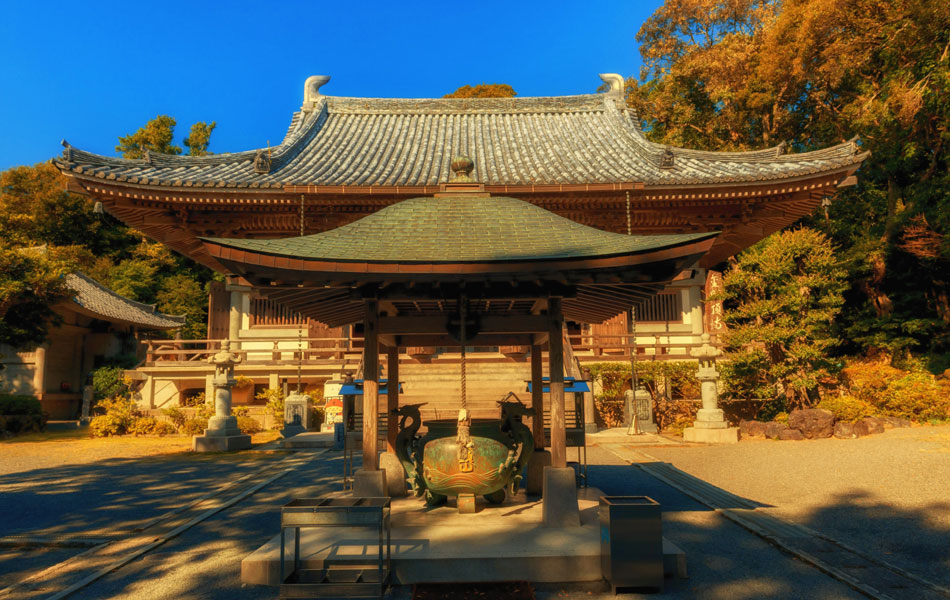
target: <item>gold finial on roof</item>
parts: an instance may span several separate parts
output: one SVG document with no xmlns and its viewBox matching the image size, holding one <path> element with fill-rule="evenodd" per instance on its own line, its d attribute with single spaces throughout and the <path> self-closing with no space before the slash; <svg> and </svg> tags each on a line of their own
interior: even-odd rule
<svg viewBox="0 0 950 600">
<path fill-rule="evenodd" d="M 450 168 L 454 175 L 449 179 L 450 183 L 471 183 L 476 181 L 471 175 L 474 169 L 474 161 L 469 157 L 462 155 L 458 155 L 451 161 Z"/>
</svg>

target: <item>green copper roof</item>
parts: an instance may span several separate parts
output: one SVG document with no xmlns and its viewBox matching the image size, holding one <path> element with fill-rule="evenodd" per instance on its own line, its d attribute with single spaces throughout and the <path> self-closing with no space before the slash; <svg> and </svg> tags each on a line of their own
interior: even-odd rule
<svg viewBox="0 0 950 600">
<path fill-rule="evenodd" d="M 207 241 L 229 247 L 271 255 L 330 261 L 456 263 L 592 258 L 635 253 L 671 247 L 711 237 L 717 233 L 635 236 L 605 232 L 570 220 L 524 201 L 507 197 L 461 195 L 425 197 L 402 201 L 352 223 L 326 232 L 306 236 L 280 239 L 243 239 L 201 238 Z"/>
</svg>

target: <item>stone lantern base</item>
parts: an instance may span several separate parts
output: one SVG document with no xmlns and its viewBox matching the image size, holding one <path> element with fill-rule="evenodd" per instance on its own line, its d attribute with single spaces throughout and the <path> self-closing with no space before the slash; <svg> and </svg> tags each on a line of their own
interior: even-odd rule
<svg viewBox="0 0 950 600">
<path fill-rule="evenodd" d="M 714 443 L 719 444 L 736 443 L 739 441 L 738 432 L 738 428 L 732 427 L 719 428 L 719 429 L 700 428 L 695 426 L 684 429 L 684 441 L 689 442 Z"/>
<path fill-rule="evenodd" d="M 214 416 L 209 421 L 209 426 L 204 435 L 193 437 L 193 452 L 218 452 L 251 449 L 251 436 L 240 433 L 235 416 L 222 417 Z"/>
</svg>

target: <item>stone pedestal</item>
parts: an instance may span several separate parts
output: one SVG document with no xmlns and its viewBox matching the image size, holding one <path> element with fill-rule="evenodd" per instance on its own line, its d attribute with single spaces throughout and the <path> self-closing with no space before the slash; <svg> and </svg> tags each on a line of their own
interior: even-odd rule
<svg viewBox="0 0 950 600">
<path fill-rule="evenodd" d="M 641 388 L 636 390 L 636 394 L 630 389 L 625 392 L 625 405 L 624 424 L 628 429 L 630 434 L 643 433 L 655 434 L 658 430 L 654 421 L 652 397 L 649 392 Z M 636 415 L 637 421 L 637 431 L 629 430 L 633 422 L 634 415 Z"/>
<path fill-rule="evenodd" d="M 387 491 L 386 495 L 393 498 L 407 496 L 408 492 L 405 469 L 394 452 L 386 452 L 380 455 L 380 470 L 385 471 L 386 487 Z"/>
<path fill-rule="evenodd" d="M 577 496 L 576 477 L 575 469 L 568 467 L 563 468 L 547 467 L 543 470 L 542 521 L 544 526 L 561 528 L 574 527 L 580 527 L 581 523 Z"/>
<path fill-rule="evenodd" d="M 382 469 L 369 470 L 361 468 L 354 473 L 353 497 L 387 497 L 386 473 Z"/>
<path fill-rule="evenodd" d="M 286 397 L 284 401 L 284 426 L 281 431 L 282 437 L 287 438 L 308 431 L 309 427 L 309 412 L 310 396 L 299 393 L 294 393 Z"/>
<path fill-rule="evenodd" d="M 527 495 L 541 495 L 543 491 L 543 476 L 545 468 L 551 467 L 551 455 L 549 451 L 535 449 L 529 458 L 527 466 L 527 475 L 525 481 Z"/>
</svg>

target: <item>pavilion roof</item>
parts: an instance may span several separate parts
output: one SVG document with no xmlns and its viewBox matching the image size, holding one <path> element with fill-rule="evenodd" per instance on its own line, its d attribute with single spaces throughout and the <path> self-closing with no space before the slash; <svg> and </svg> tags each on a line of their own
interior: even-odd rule
<svg viewBox="0 0 950 600">
<path fill-rule="evenodd" d="M 373 263 L 493 263 L 600 258 L 675 247 L 688 242 L 712 238 L 716 233 L 634 236 L 607 232 L 575 222 L 527 202 L 509 197 L 468 194 L 446 195 L 405 200 L 380 210 L 355 222 L 323 233 L 283 239 L 239 239 L 201 238 L 215 245 L 267 255 L 326 261 Z"/>
<path fill-rule="evenodd" d="M 134 325 L 144 329 L 169 329 L 181 327 L 185 321 L 185 317 L 169 315 L 157 311 L 155 306 L 138 302 L 125 297 L 111 290 L 79 271 L 66 275 L 66 284 L 75 293 L 72 302 L 79 310 L 95 318 L 107 321 Z"/>
<path fill-rule="evenodd" d="M 784 146 L 750 152 L 710 152 L 667 147 L 648 141 L 640 129 L 638 116 L 624 104 L 621 92 L 615 85 L 609 93 L 574 96 L 476 99 L 404 99 L 331 97 L 308 87 L 303 108 L 294 114 L 283 142 L 274 148 L 196 157 L 152 154 L 139 160 L 103 156 L 68 147 L 56 164 L 68 174 L 148 187 L 203 188 L 282 188 L 293 186 L 421 187 L 435 185 L 448 179 L 451 157 L 461 153 L 472 157 L 479 167 L 475 177 L 485 185 L 579 185 L 639 182 L 649 187 L 743 183 L 793 179 L 858 165 L 866 156 L 853 141 L 813 152 L 786 154 Z"/>
<path fill-rule="evenodd" d="M 362 298 L 383 298 L 399 316 L 424 316 L 452 312 L 454 299 L 462 293 L 485 304 L 481 311 L 501 310 L 506 314 L 532 314 L 533 300 L 553 295 L 564 297 L 564 316 L 578 322 L 602 322 L 650 297 L 707 253 L 718 233 L 635 236 L 607 232 L 580 224 L 521 200 L 478 193 L 448 192 L 431 197 L 410 199 L 382 209 L 355 222 L 326 232 L 293 238 L 263 240 L 202 238 L 210 255 L 230 271 L 258 288 L 259 292 L 291 309 L 333 326 L 360 321 L 363 316 Z"/>
</svg>

